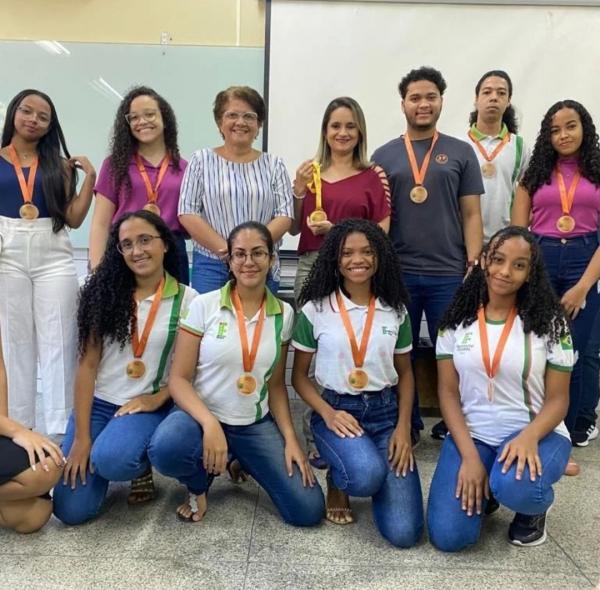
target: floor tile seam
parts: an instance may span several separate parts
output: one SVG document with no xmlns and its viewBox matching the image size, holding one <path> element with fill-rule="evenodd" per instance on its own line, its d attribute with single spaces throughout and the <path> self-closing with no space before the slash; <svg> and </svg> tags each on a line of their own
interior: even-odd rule
<svg viewBox="0 0 600 590">
<path fill-rule="evenodd" d="M 553 541 L 565 555 L 573 564 L 582 576 L 589 581 L 592 587 L 600 582 L 600 579 L 598 582 L 594 582 L 590 579 L 586 573 L 566 550 L 552 534 L 548 533 L 548 537 L 552 539 Z"/>
<path fill-rule="evenodd" d="M 243 583 L 242 590 L 246 590 L 246 585 L 248 577 L 248 573 L 250 565 L 250 554 L 251 556 L 253 537 L 255 528 L 259 502 L 260 496 L 260 488 L 259 488 L 256 495 L 254 508 L 251 528 L 250 529 L 250 536 L 248 545 L 248 549 L 246 557 L 246 564 Z"/>
<path fill-rule="evenodd" d="M 380 562 L 373 564 L 351 562 L 343 563 L 333 563 L 329 562 L 320 564 L 313 562 L 287 562 L 288 566 L 292 565 L 298 567 L 349 567 L 366 570 L 375 568 L 379 569 L 396 570 L 414 570 L 415 568 L 421 571 L 429 571 L 433 573 L 441 571 L 450 571 L 473 570 L 491 572 L 505 571 L 505 566 L 492 567 L 479 564 L 468 565 L 464 564 L 440 567 L 439 565 L 433 564 L 422 567 L 417 564 L 408 562 L 401 564 L 394 565 Z M 553 573 L 557 574 L 572 573 L 572 569 L 559 568 L 555 569 L 549 569 L 545 567 L 538 569 L 534 569 L 530 566 L 520 568 L 511 564 L 511 571 L 522 573 L 534 573 L 538 574 Z M 250 564 L 278 565 L 282 564 L 280 560 L 269 560 L 261 559 L 259 560 L 250 560 Z M 579 573 L 584 573 L 574 564 Z"/>
</svg>

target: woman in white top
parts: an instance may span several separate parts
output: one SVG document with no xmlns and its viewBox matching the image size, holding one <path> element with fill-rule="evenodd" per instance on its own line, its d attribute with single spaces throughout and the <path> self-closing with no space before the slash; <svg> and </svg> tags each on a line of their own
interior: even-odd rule
<svg viewBox="0 0 600 590">
<path fill-rule="evenodd" d="M 222 289 L 200 295 L 192 304 L 188 315 L 181 320 L 176 353 L 169 383 L 173 397 L 180 409 L 171 413 L 156 431 L 149 449 L 150 462 L 164 475 L 177 478 L 187 488 L 188 498 L 177 510 L 178 517 L 187 522 L 199 522 L 207 510 L 207 493 L 214 476 L 224 472 L 233 456 L 269 495 L 285 522 L 297 526 L 312 526 L 318 524 L 324 515 L 323 495 L 297 439 L 292 422 L 284 379 L 287 351 L 293 324 L 293 311 L 290 305 L 279 300 L 266 288 L 267 275 L 274 260 L 273 239 L 267 227 L 255 222 L 247 222 L 235 228 L 228 237 L 227 248 L 231 279 Z"/>
<path fill-rule="evenodd" d="M 78 524 L 98 516 L 110 482 L 135 480 L 128 502 L 134 504 L 153 499 L 154 492 L 147 448 L 153 433 L 172 406 L 167 381 L 179 316 L 185 313 L 196 292 L 178 282 L 179 269 L 175 238 L 162 219 L 148 210 L 123 215 L 111 229 L 104 257 L 82 289 L 78 314 L 80 358 L 75 387 L 75 409 L 69 420 L 63 447 L 67 460 L 63 482 L 54 489 L 54 514 L 66 524 Z"/>
<path fill-rule="evenodd" d="M 516 513 L 509 529 L 509 540 L 516 545 L 531 546 L 543 543 L 546 537 L 546 513 L 554 499 L 553 485 L 563 474 L 571 448 L 569 434 L 562 420 L 567 412 L 569 383 L 573 362 L 573 348 L 564 313 L 549 283 L 540 249 L 533 235 L 523 228 L 510 226 L 495 233 L 481 256 L 480 263 L 465 280 L 441 321 L 436 347 L 438 362 L 438 390 L 441 411 L 450 433 L 444 442 L 430 489 L 428 511 L 429 537 L 434 546 L 444 551 L 457 551 L 477 542 L 480 534 L 483 511 L 490 513 L 500 503 Z M 490 493 L 495 498 L 494 507 L 490 506 Z"/>
</svg>

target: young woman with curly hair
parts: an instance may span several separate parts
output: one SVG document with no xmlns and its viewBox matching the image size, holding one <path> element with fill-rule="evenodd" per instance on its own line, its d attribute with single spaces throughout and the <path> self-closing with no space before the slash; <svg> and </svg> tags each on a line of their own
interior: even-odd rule
<svg viewBox="0 0 600 590">
<path fill-rule="evenodd" d="M 40 365 L 44 425 L 40 425 L 48 434 L 63 434 L 72 405 L 73 378 L 76 365 L 76 323 L 75 312 L 78 287 L 72 249 L 66 227 L 77 228 L 82 224 L 91 203 L 95 171 L 85 156 L 70 157 L 54 105 L 47 95 L 37 90 L 28 89 L 20 92 L 9 103 L 1 139 L 0 160 L 0 329 L 10 387 L 8 403 L 10 416 L 30 428 L 35 427 L 38 360 Z M 76 167 L 84 171 L 85 177 L 78 194 Z"/>
<path fill-rule="evenodd" d="M 103 162 L 95 188 L 96 200 L 90 234 L 90 265 L 92 269 L 98 265 L 105 251 L 107 239 L 111 225 L 125 213 L 145 209 L 160 215 L 175 235 L 181 283 L 189 284 L 189 265 L 185 243 L 186 234 L 177 217 L 177 210 L 182 179 L 187 162 L 180 156 L 177 137 L 178 132 L 175 114 L 169 103 L 153 89 L 141 85 L 131 89 L 118 107 L 114 123 L 109 155 Z"/>
<path fill-rule="evenodd" d="M 172 406 L 167 383 L 176 328 L 180 315 L 185 314 L 196 292 L 178 282 L 179 267 L 175 238 L 161 218 L 146 210 L 125 214 L 111 229 L 103 258 L 82 289 L 78 314 L 80 360 L 75 385 L 75 409 L 70 418 L 63 446 L 67 461 L 62 484 L 57 485 L 54 492 L 54 513 L 65 524 L 78 524 L 98 516 L 110 482 L 139 479 L 128 499 L 129 503 L 138 503 L 152 499 L 154 490 L 147 448 L 153 433 Z"/>
<path fill-rule="evenodd" d="M 596 129 L 588 111 L 576 101 L 564 100 L 553 105 L 544 116 L 528 168 L 520 184 L 513 207 L 512 222 L 517 225 L 530 227 L 539 243 L 551 282 L 572 323 L 573 342 L 576 353 L 576 360 L 571 381 L 569 410 L 565 422 L 575 446 L 585 446 L 598 435 L 595 410 L 598 403 L 598 375 L 600 368 L 598 350 L 588 358 L 595 368 L 584 372 L 583 365 L 592 329 L 600 308 L 600 294 L 596 286 L 600 276 L 600 249 L 598 245 L 598 232 L 600 225 L 600 148 Z M 569 474 L 577 474 L 578 466 L 573 461 L 569 465 Z"/>
<path fill-rule="evenodd" d="M 338 97 L 331 101 L 325 109 L 321 125 L 318 150 L 314 159 L 304 161 L 297 169 L 294 184 L 294 221 L 290 230 L 291 235 L 300 234 L 298 249 L 298 259 L 294 287 L 294 296 L 298 300 L 302 286 L 326 236 L 334 224 L 348 218 L 365 218 L 379 224 L 387 234 L 389 229 L 391 210 L 389 185 L 384 171 L 370 162 L 367 156 L 367 136 L 365 117 L 359 104 L 351 97 Z M 303 417 L 303 429 L 312 466 L 325 469 L 324 461 L 318 455 L 310 429 L 310 419 L 311 409 L 307 409 Z"/>
<path fill-rule="evenodd" d="M 569 458 L 571 446 L 568 431 L 562 421 L 567 411 L 569 379 L 573 363 L 573 349 L 566 318 L 548 280 L 540 248 L 535 237 L 524 228 L 510 226 L 497 232 L 481 254 L 480 263 L 465 280 L 441 321 L 436 347 L 440 409 L 450 432 L 443 444 L 431 485 L 428 504 L 428 530 L 432 545 L 443 551 L 455 552 L 476 543 L 480 535 L 483 511 L 491 512 L 490 492 L 496 501 L 517 513 L 509 527 L 509 539 L 514 545 L 529 546 L 542 544 L 546 537 L 546 513 L 555 498 L 552 485 L 560 479 Z"/>
<path fill-rule="evenodd" d="M 178 407 L 157 429 L 149 448 L 150 462 L 164 475 L 177 478 L 187 489 L 187 498 L 177 509 L 177 517 L 186 522 L 196 523 L 202 520 L 207 510 L 207 494 L 214 477 L 228 470 L 232 458 L 237 459 L 245 472 L 249 473 L 268 494 L 285 522 L 295 526 L 314 526 L 320 522 L 324 514 L 323 495 L 294 431 L 284 378 L 286 357 L 294 319 L 292 306 L 277 299 L 267 287 L 267 276 L 275 260 L 274 240 L 268 227 L 257 222 L 246 222 L 234 227 L 227 239 L 228 262 L 232 279 L 220 289 L 202 294 L 194 300 L 186 317 L 182 319 L 177 338 L 177 348 L 168 385 Z"/>
<path fill-rule="evenodd" d="M 297 392 L 314 411 L 311 424 L 317 448 L 328 465 L 327 519 L 342 525 L 352 521 L 347 505 L 340 501 L 340 493 L 373 498 L 373 514 L 378 531 L 395 547 L 412 547 L 420 539 L 423 527 L 423 511 L 420 481 L 412 451 L 410 431 L 410 419 L 414 393 L 414 383 L 410 357 L 412 342 L 410 321 L 406 307 L 408 297 L 402 281 L 399 261 L 391 243 L 381 228 L 368 220 L 350 219 L 335 225 L 328 234 L 301 292 L 300 301 L 303 305 L 294 331 L 293 342 L 295 353 L 292 381 Z M 322 397 L 307 374 L 314 354 L 316 383 L 324 388 Z"/>
</svg>

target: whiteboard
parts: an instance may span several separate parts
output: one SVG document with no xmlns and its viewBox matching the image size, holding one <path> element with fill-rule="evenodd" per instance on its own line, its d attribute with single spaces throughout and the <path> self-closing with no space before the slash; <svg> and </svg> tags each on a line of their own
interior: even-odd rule
<svg viewBox="0 0 600 590">
<path fill-rule="evenodd" d="M 212 113 L 213 99 L 219 91 L 233 84 L 246 84 L 261 91 L 263 86 L 264 48 L 154 45 L 97 43 L 73 43 L 0 41 L 0 128 L 10 99 L 24 88 L 35 88 L 46 92 L 55 104 L 70 153 L 87 155 L 98 171 L 107 153 L 114 116 L 122 97 L 132 85 L 142 84 L 152 87 L 169 101 L 177 116 L 179 145 L 182 156 L 188 160 L 195 149 L 222 144 Z M 87 247 L 92 208 L 83 225 L 70 233 L 74 247 Z"/>
<path fill-rule="evenodd" d="M 514 81 L 513 102 L 521 123 L 521 133 L 532 146 L 544 113 L 557 100 L 571 98 L 584 103 L 600 127 L 600 77 L 597 72 L 600 61 L 600 9 L 580 6 L 531 6 L 517 5 L 363 2 L 352 1 L 272 0 L 271 7 L 268 52 L 269 113 L 268 118 L 268 151 L 283 157 L 292 177 L 298 164 L 316 153 L 322 115 L 329 101 L 337 96 L 350 95 L 360 103 L 366 115 L 369 152 L 403 132 L 405 127 L 397 86 L 399 81 L 410 69 L 428 64 L 442 71 L 448 85 L 438 128 L 444 133 L 464 137 L 473 105 L 475 85 L 481 75 L 490 69 L 505 69 Z M 286 236 L 284 249 L 296 249 L 297 237 Z"/>
</svg>

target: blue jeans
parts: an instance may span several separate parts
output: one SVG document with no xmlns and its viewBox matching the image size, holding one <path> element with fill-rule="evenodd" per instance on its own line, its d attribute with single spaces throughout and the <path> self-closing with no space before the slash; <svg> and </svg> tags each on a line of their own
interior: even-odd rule
<svg viewBox="0 0 600 590">
<path fill-rule="evenodd" d="M 341 394 L 325 389 L 323 397 L 334 409 L 346 411 L 357 419 L 364 431 L 362 436 L 354 438 L 342 438 L 329 429 L 320 415 L 314 411 L 311 420 L 312 430 L 319 453 L 330 467 L 330 472 L 334 486 L 350 495 L 361 497 L 371 497 L 374 520 L 380 534 L 394 546 L 406 548 L 414 546 L 422 536 L 424 524 L 422 492 L 417 467 L 405 477 L 397 476 L 390 466 L 388 459 L 388 446 L 390 437 L 397 425 L 398 406 L 395 388 L 388 388 L 379 392 L 354 395 Z"/>
<path fill-rule="evenodd" d="M 317 482 L 313 488 L 303 486 L 301 473 L 295 463 L 292 478 L 288 475 L 285 460 L 284 440 L 271 415 L 267 414 L 264 418 L 250 425 L 236 426 L 221 424 L 227 441 L 229 452 L 238 459 L 243 469 L 252 476 L 268 494 L 286 523 L 296 526 L 315 526 L 322 520 L 325 510 L 323 493 Z M 192 493 L 199 495 L 207 492 L 212 480 L 203 466 L 203 430 L 199 423 L 183 410 L 175 408 L 155 432 L 148 450 L 151 463 L 161 474 L 178 479 Z"/>
<path fill-rule="evenodd" d="M 569 439 L 552 431 L 538 443 L 538 447 L 543 473 L 532 483 L 527 465 L 520 480 L 515 480 L 516 460 L 506 474 L 502 473 L 503 464 L 498 462 L 497 458 L 506 444 L 521 431 L 517 431 L 509 436 L 497 447 L 490 446 L 478 440 L 473 439 L 481 460 L 489 476 L 490 490 L 499 503 L 513 511 L 529 515 L 541 514 L 549 508 L 555 498 L 552 486 L 563 475 L 571 450 L 571 443 Z M 483 516 L 475 513 L 470 517 L 461 507 L 461 499 L 455 496 L 458 473 L 463 460 L 451 436 L 447 436 L 443 443 L 430 488 L 427 519 L 430 542 L 440 550 L 450 552 L 459 551 L 477 542 L 480 534 Z M 484 498 L 484 507 L 487 502 Z"/>
<path fill-rule="evenodd" d="M 189 285 L 190 281 L 190 269 L 188 256 L 186 248 L 186 243 L 184 235 L 180 232 L 174 232 L 175 237 L 179 272 L 179 282 L 185 285 Z"/>
<path fill-rule="evenodd" d="M 537 236 L 543 255 L 546 268 L 555 291 L 559 298 L 579 281 L 599 245 L 596 233 L 577 238 L 567 239 L 564 244 L 560 239 Z M 578 357 L 572 372 L 570 386 L 570 402 L 565 424 L 572 433 L 581 408 L 589 408 L 598 402 L 597 372 L 595 388 L 588 384 L 584 384 L 583 373 L 584 358 L 594 323 L 600 308 L 600 295 L 595 286 L 588 292 L 585 306 L 571 323 L 574 350 Z"/>
<path fill-rule="evenodd" d="M 596 410 L 600 397 L 600 310 L 596 316 L 589 338 L 587 348 L 584 354 L 582 372 L 582 397 L 578 417 L 586 419 L 590 422 L 595 423 L 597 419 Z M 598 288 L 594 285 L 593 289 Z"/>
<path fill-rule="evenodd" d="M 425 313 L 429 334 L 434 350 L 437 337 L 438 324 L 443 314 L 450 304 L 458 287 L 462 284 L 463 276 L 438 276 L 420 275 L 409 273 L 403 273 L 403 280 L 410 296 L 410 301 L 407 307 L 412 327 L 413 345 L 413 357 L 419 342 L 419 337 L 423 312 Z M 422 430 L 424 426 L 419 411 L 418 393 L 416 390 L 411 421 L 413 430 Z"/>
<path fill-rule="evenodd" d="M 193 253 L 192 276 L 192 287 L 200 294 L 219 289 L 230 279 L 229 270 L 228 266 L 220 260 L 209 257 L 195 250 Z M 273 281 L 270 271 L 267 280 L 267 286 L 273 294 L 277 294 L 279 285 L 279 281 Z"/>
<path fill-rule="evenodd" d="M 80 524 L 97 516 L 105 498 L 110 481 L 129 481 L 144 474 L 150 467 L 147 452 L 148 445 L 155 430 L 168 413 L 172 404 L 169 402 L 153 413 L 141 413 L 114 417 L 115 412 L 121 407 L 94 397 L 91 412 L 91 432 L 92 446 L 90 456 L 90 461 L 96 472 L 86 474 L 86 486 L 78 479 L 75 489 L 71 489 L 70 481 L 64 486 L 61 480 L 54 489 L 53 498 L 55 516 L 64 523 L 70 525 Z M 71 413 L 62 447 L 66 457 L 70 451 L 75 437 L 75 414 Z"/>
</svg>

